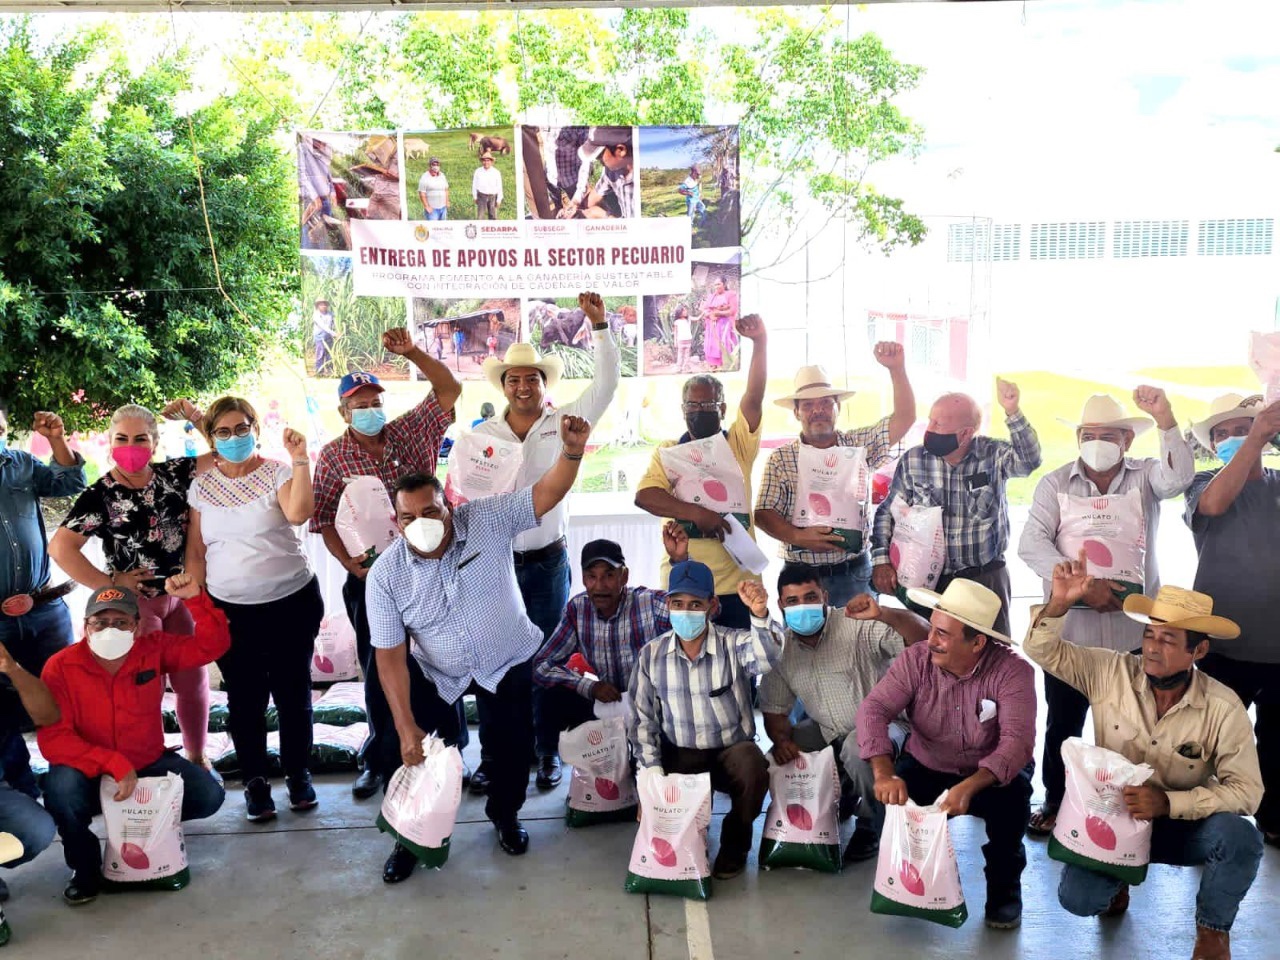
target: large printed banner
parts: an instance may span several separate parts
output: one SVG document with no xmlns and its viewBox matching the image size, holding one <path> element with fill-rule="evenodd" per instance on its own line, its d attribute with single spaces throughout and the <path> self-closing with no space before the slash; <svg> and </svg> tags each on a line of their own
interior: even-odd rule
<svg viewBox="0 0 1280 960">
<path fill-rule="evenodd" d="M 459 297 L 500 295 L 569 298 L 586 289 L 607 296 L 687 294 L 691 287 L 690 224 L 686 218 L 665 219 L 524 221 L 508 223 L 481 221 L 404 222 L 400 221 L 353 221 L 351 228 L 354 290 L 357 296 Z"/>
<path fill-rule="evenodd" d="M 465 379 L 481 378 L 483 362 L 521 339 L 563 359 L 568 377 L 589 377 L 594 368 L 590 328 L 576 302 L 579 291 L 594 290 L 604 295 L 607 317 L 621 348 L 624 376 L 737 370 L 741 364 L 738 337 L 741 237 L 738 185 L 738 131 L 736 127 L 545 127 L 525 125 L 438 131 L 300 132 L 297 137 L 303 327 L 313 375 L 331 378 L 359 369 L 390 377 L 405 376 L 404 363 L 382 351 L 382 332 L 406 325 L 419 345 Z"/>
</svg>

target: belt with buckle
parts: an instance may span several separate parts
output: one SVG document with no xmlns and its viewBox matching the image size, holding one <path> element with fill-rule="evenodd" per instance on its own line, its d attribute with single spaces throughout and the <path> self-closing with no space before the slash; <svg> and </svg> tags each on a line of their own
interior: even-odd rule
<svg viewBox="0 0 1280 960">
<path fill-rule="evenodd" d="M 513 559 L 516 566 L 524 565 L 541 562 L 558 556 L 567 550 L 566 538 L 562 537 L 546 546 L 526 551 L 513 551 Z"/>
<path fill-rule="evenodd" d="M 67 581 L 59 585 L 42 587 L 29 593 L 15 594 L 0 602 L 0 612 L 11 617 L 19 617 L 31 611 L 35 607 L 62 598 L 73 590 L 77 584 L 73 581 Z"/>
</svg>

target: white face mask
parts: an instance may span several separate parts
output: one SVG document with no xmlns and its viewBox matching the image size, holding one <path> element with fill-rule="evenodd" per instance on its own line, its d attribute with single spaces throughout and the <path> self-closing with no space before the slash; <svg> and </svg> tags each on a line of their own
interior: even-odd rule
<svg viewBox="0 0 1280 960">
<path fill-rule="evenodd" d="M 431 518 L 418 518 L 409 524 L 404 530 L 404 534 L 410 545 L 420 552 L 429 554 L 436 550 L 444 538 L 445 528 L 442 520 Z"/>
<path fill-rule="evenodd" d="M 112 628 L 108 628 L 87 634 L 87 642 L 92 652 L 103 659 L 108 660 L 115 660 L 126 656 L 134 644 L 135 640 L 135 632 Z"/>
<path fill-rule="evenodd" d="M 1120 462 L 1124 452 L 1120 445 L 1109 441 L 1099 440 L 1091 440 L 1080 443 L 1080 456 L 1083 462 L 1090 468 L 1096 471 L 1104 472 L 1112 468 Z"/>
</svg>

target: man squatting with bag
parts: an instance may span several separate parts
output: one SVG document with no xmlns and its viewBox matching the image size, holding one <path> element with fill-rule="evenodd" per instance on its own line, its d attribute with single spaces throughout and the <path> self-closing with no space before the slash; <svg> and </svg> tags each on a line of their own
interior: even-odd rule
<svg viewBox="0 0 1280 960">
<path fill-rule="evenodd" d="M 859 707 L 856 728 L 861 757 L 873 767 L 875 798 L 881 803 L 931 805 L 946 791 L 938 809 L 952 816 L 971 814 L 984 820 L 988 841 L 982 848 L 986 866 L 986 926 L 1010 930 L 1020 925 L 1022 909 L 1021 875 L 1027 864 L 1022 838 L 1029 818 L 1035 736 L 1036 702 L 1033 667 L 1011 650 L 1009 639 L 992 628 L 1002 614 L 1001 596 L 976 581 L 954 578 L 942 594 L 919 587 L 907 590 L 909 600 L 932 611 L 927 642 L 907 647 Z M 912 732 L 897 762 L 889 724 L 905 712 Z"/>
<path fill-rule="evenodd" d="M 641 649 L 629 691 L 635 709 L 633 748 L 640 766 L 669 774 L 710 773 L 712 787 L 730 795 L 731 809 L 723 820 L 720 847 L 711 872 L 716 879 L 731 879 L 744 871 L 752 841 L 752 828 L 769 788 L 768 762 L 756 742 L 751 679 L 768 673 L 779 657 L 783 631 L 768 618 L 768 591 L 756 580 L 741 580 L 736 593 L 752 618 L 750 630 L 733 629 L 713 623 L 718 604 L 714 574 L 707 565 L 687 559 L 688 535 L 678 524 L 670 524 L 663 532 L 675 540 L 667 594 L 672 629 Z"/>
<path fill-rule="evenodd" d="M 137 637 L 139 609 L 136 596 L 125 587 L 107 586 L 92 595 L 85 609 L 85 639 L 53 655 L 41 676 L 57 703 L 61 718 L 37 731 L 39 747 L 50 766 L 45 782 L 46 808 L 57 825 L 64 846 L 64 859 L 74 874 L 63 895 L 68 904 L 79 905 L 95 900 L 101 887 L 102 852 L 90 823 L 100 809 L 99 780 L 108 774 L 120 784 L 114 799 L 121 802 L 132 794 L 139 778 L 177 774 L 183 782 L 182 820 L 205 819 L 221 808 L 225 791 L 213 774 L 179 755 L 165 751 L 161 707 L 165 674 L 206 665 L 227 653 L 231 640 L 226 616 L 188 573 L 179 573 L 166 580 L 165 592 L 184 601 L 196 625 L 192 636 L 154 632 Z"/>
<path fill-rule="evenodd" d="M 1136 406 L 1150 417 L 1127 417 L 1119 402 L 1105 394 L 1089 398 L 1075 427 L 1080 456 L 1040 478 L 1018 548 L 1019 558 L 1044 581 L 1045 598 L 1049 595 L 1055 565 L 1074 557 L 1082 547 L 1089 553 L 1095 577 L 1090 591 L 1068 615 L 1065 631 L 1075 644 L 1127 653 L 1141 646 L 1142 628 L 1121 611 L 1126 594 L 1137 592 L 1154 598 L 1160 586 L 1156 548 L 1161 501 L 1184 493 L 1195 473 L 1193 452 L 1179 429 L 1165 391 L 1153 386 L 1139 386 L 1132 395 Z M 1065 790 L 1065 769 L 1061 751 L 1063 742 L 1082 733 L 1089 703 L 1077 690 L 1046 672 L 1043 681 L 1047 716 L 1041 771 L 1046 793 L 1044 804 L 1032 815 L 1028 834 L 1045 837 L 1052 832 Z M 1161 457 L 1135 458 L 1126 455 L 1135 437 L 1154 425 L 1159 428 Z"/>
<path fill-rule="evenodd" d="M 1240 700 L 1229 688 L 1195 668 L 1210 648 L 1210 639 L 1229 641 L 1241 635 L 1236 623 L 1212 614 L 1213 600 L 1205 594 L 1166 585 L 1154 599 L 1135 593 L 1124 600 L 1124 613 L 1144 625 L 1140 656 L 1077 645 L 1063 638 L 1066 614 L 1093 586 L 1082 549 L 1077 560 L 1055 566 L 1049 603 L 1035 611 L 1024 649 L 1030 659 L 1086 696 L 1093 712 L 1096 743 L 1155 771 L 1148 783 L 1124 788 L 1123 797 L 1133 818 L 1152 822 L 1151 861 L 1180 865 L 1204 865 L 1196 906 L 1197 932 L 1193 960 L 1230 960 L 1229 933 L 1240 904 L 1256 876 L 1263 849 L 1261 833 L 1245 817 L 1257 811 L 1264 790 L 1249 719 Z M 1119 917 L 1129 906 L 1128 886 L 1116 878 L 1068 862 L 1059 884 L 1059 900 L 1068 911 L 1079 916 Z"/>
<path fill-rule="evenodd" d="M 874 797 L 874 776 L 870 765 L 860 757 L 855 729 L 858 707 L 903 649 L 927 639 L 930 624 L 911 611 L 882 606 L 866 593 L 853 595 L 843 608 L 832 605 L 819 568 L 795 561 L 784 565 L 778 579 L 778 602 L 788 629 L 781 657 L 761 682 L 759 703 L 775 761 L 780 765 L 794 761 L 801 751 L 814 752 L 832 746 L 841 782 L 840 818 L 857 809 L 859 821 L 842 857 L 847 864 L 875 857 L 884 820 L 884 806 Z M 895 719 L 888 728 L 897 753 L 909 733 L 905 725 Z M 805 705 L 807 717 L 793 725 L 790 715 L 798 699 Z"/>
<path fill-rule="evenodd" d="M 457 702 L 466 692 L 474 693 L 492 721 L 493 740 L 486 814 L 495 826 L 501 848 L 512 856 L 527 852 L 529 836 L 518 819 L 529 781 L 528 746 L 532 738 L 532 658 L 544 641 L 543 635 L 526 614 L 517 583 L 510 542 L 517 534 L 533 528 L 563 500 L 575 481 L 590 431 L 588 421 L 567 415 L 560 420 L 561 453 L 555 463 L 530 487 L 449 508 L 438 478 L 418 473 L 401 479 L 394 490 L 397 521 L 404 535 L 377 559 L 367 579 L 368 614 L 378 673 L 398 733 L 402 762 L 409 767 L 423 762 L 424 722 L 450 743 L 458 736 Z M 398 842 L 384 868 L 385 882 L 406 880 L 415 866 L 414 854 Z M 424 698 L 411 696 L 410 666 L 402 649 L 409 642 L 416 665 L 429 681 Z"/>
</svg>

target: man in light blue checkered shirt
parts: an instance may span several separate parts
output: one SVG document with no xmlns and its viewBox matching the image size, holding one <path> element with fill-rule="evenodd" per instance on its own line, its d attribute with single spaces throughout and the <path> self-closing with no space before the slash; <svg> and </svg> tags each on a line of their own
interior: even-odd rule
<svg viewBox="0 0 1280 960">
<path fill-rule="evenodd" d="M 768 763 L 756 742 L 751 679 L 768 673 L 781 654 L 782 629 L 768 618 L 767 592 L 760 582 L 745 580 L 738 585 L 738 595 L 751 614 L 751 629 L 738 631 L 711 623 L 717 604 L 713 574 L 705 564 L 686 560 L 673 563 L 667 589 L 672 629 L 641 649 L 629 690 L 635 713 L 633 748 L 642 767 L 659 767 L 665 773 L 710 773 L 712 787 L 730 795 L 731 808 L 722 825 L 720 850 L 713 867 L 713 877 L 726 880 L 743 872 L 751 843 L 753 822 L 760 812 L 769 786 Z M 676 522 L 669 522 L 663 535 L 683 539 L 683 555 L 687 556 L 687 534 Z"/>
<path fill-rule="evenodd" d="M 993 626 L 999 633 L 1009 633 L 1010 580 L 1004 561 L 1010 530 L 1005 489 L 1007 478 L 1028 476 L 1041 464 L 1041 451 L 1036 433 L 1019 409 L 1020 393 L 1015 384 L 997 378 L 997 394 L 1010 434 L 1010 442 L 977 435 L 983 412 L 973 397 L 956 393 L 943 395 L 933 405 L 923 445 L 908 450 L 899 462 L 886 499 L 879 506 L 874 523 L 872 540 L 873 584 L 880 593 L 897 592 L 897 573 L 889 557 L 894 524 L 891 508 L 898 499 L 910 506 L 941 506 L 947 557 L 936 590 L 943 591 L 952 579 L 970 579 L 980 583 L 1001 597 L 1001 612 Z"/>
<path fill-rule="evenodd" d="M 452 705 L 467 691 L 474 692 L 495 733 L 486 813 L 496 826 L 501 847 L 514 856 L 526 852 L 529 837 L 517 818 L 528 786 L 528 760 L 532 747 L 530 659 L 542 643 L 542 632 L 528 619 L 516 580 L 510 541 L 519 533 L 533 528 L 563 499 L 575 481 L 591 426 L 584 419 L 566 416 L 560 420 L 562 448 L 558 460 L 532 487 L 463 504 L 450 512 L 437 478 L 414 474 L 398 482 L 395 495 L 396 518 L 404 536 L 376 560 L 367 582 L 368 615 L 378 674 L 394 719 L 405 766 L 423 763 L 423 725 L 441 730 L 448 740 Z M 432 703 L 410 703 L 409 665 L 401 647 L 411 638 L 413 656 L 436 692 Z M 414 855 L 398 843 L 383 873 L 388 883 L 404 879 L 413 871 Z"/>
</svg>

